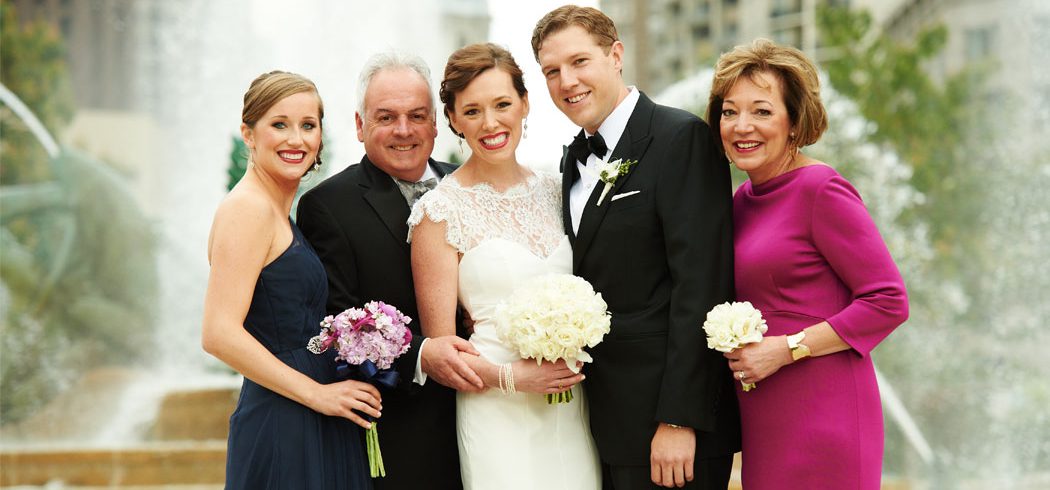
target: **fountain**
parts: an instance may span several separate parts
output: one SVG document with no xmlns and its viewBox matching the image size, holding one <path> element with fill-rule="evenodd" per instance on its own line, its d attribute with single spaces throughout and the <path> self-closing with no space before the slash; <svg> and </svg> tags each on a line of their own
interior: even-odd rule
<svg viewBox="0 0 1050 490">
<path fill-rule="evenodd" d="M 290 9 L 282 2 L 213 2 L 190 0 L 182 2 L 139 2 L 122 12 L 120 26 L 132 45 L 133 78 L 125 95 L 132 112 L 123 114 L 81 111 L 84 120 L 60 144 L 44 131 L 33 131 L 51 155 L 50 164 L 84 168 L 113 186 L 100 194 L 123 200 L 121 213 L 147 213 L 149 221 L 138 228 L 149 237 L 126 236 L 129 247 L 157 244 L 146 279 L 164 278 L 150 289 L 146 318 L 131 317 L 101 300 L 78 306 L 80 315 L 128 319 L 144 337 L 132 336 L 121 354 L 97 355 L 122 367 L 93 370 L 74 377 L 55 370 L 54 379 L 66 380 L 60 394 L 15 422 L 0 427 L 0 485 L 99 486 L 179 484 L 222 485 L 227 423 L 241 378 L 200 350 L 199 325 L 208 268 L 205 252 L 210 219 L 223 194 L 230 137 L 238 134 L 241 95 L 257 74 L 277 68 L 306 74 L 315 80 L 329 110 L 325 123 L 329 174 L 360 157 L 353 121 L 357 71 L 372 52 L 390 48 L 418 52 L 433 67 L 443 66 L 447 54 L 462 44 L 486 38 L 487 10 L 484 0 L 412 2 L 411 15 L 397 2 L 374 4 L 313 0 Z M 68 180 L 29 188 L 2 189 L 4 216 L 18 212 L 19 197 L 32 190 L 43 205 L 61 206 L 70 189 L 81 189 L 73 173 Z M 6 286 L 20 256 L 4 234 L 4 287 L 0 289 L 0 302 L 6 311 L 16 299 Z M 102 153 L 138 152 L 110 167 L 69 149 L 74 144 Z M 5 332 L 3 358 L 16 360 L 20 349 Z M 439 154 L 448 155 L 454 138 L 444 131 L 438 142 Z M 81 244 L 67 238 L 55 242 L 61 252 Z M 132 132 L 140 123 L 155 127 L 155 131 Z M 42 129 L 25 110 L 20 119 Z M 78 350 L 67 345 L 49 345 L 47 350 Z M 128 134 L 140 135 L 145 141 L 127 141 Z M 32 284 L 34 275 L 27 271 L 22 282 Z M 120 264 L 112 264 L 110 271 L 129 271 Z M 39 280 L 45 284 L 67 268 Z M 25 356 L 41 356 L 46 353 L 21 352 Z M 76 230 L 79 220 L 64 225 Z M 94 126 L 111 126 L 104 133 Z"/>
<path fill-rule="evenodd" d="M 99 486 L 179 484 L 218 489 L 222 481 L 226 419 L 234 404 L 239 378 L 199 349 L 199 326 L 207 267 L 205 252 L 210 218 L 223 194 L 230 138 L 237 130 L 241 94 L 255 74 L 278 67 L 313 77 L 328 108 L 325 127 L 331 174 L 358 158 L 362 150 L 354 134 L 355 81 L 358 69 L 372 51 L 390 47 L 420 52 L 435 71 L 464 39 L 450 37 L 436 20 L 447 13 L 437 0 L 414 2 L 411 16 L 396 1 L 376 4 L 311 0 L 293 10 L 278 2 L 184 0 L 180 2 L 143 2 L 148 35 L 135 47 L 142 52 L 131 104 L 158 127 L 134 173 L 138 192 L 115 192 L 127 207 L 146 215 L 153 235 L 134 239 L 156 244 L 156 298 L 144 324 L 156 325 L 155 338 L 135 340 L 148 361 L 87 372 L 60 396 L 16 425 L 0 427 L 0 485 Z M 1050 314 L 1043 297 L 1050 260 L 1045 242 L 1050 233 L 1050 209 L 1039 190 L 1050 184 L 1050 165 L 1041 151 L 1020 151 L 1006 139 L 994 140 L 978 159 L 988 171 L 987 247 L 998 251 L 999 263 L 982 273 L 988 295 L 978 303 L 957 281 L 940 281 L 925 272 L 937 257 L 926 222 L 897 219 L 927 198 L 910 186 L 911 167 L 887 149 L 867 142 L 872 130 L 853 104 L 824 85 L 831 127 L 813 153 L 843 171 L 860 190 L 912 290 L 928 300 L 912 304 L 912 319 L 876 351 L 887 420 L 886 488 L 1050 488 L 1045 462 L 1050 456 L 1050 418 L 1042 407 L 1050 403 L 1049 367 L 1041 361 L 1049 333 L 1041 324 Z M 548 103 L 541 77 L 526 80 L 533 91 L 528 160 L 546 171 L 554 168 L 551 156 L 572 132 L 558 112 L 538 110 Z M 656 96 L 657 101 L 703 113 L 712 76 L 706 69 Z M 32 128 L 55 164 L 93 171 L 108 183 L 129 180 Z M 62 201 L 56 186 L 80 184 L 74 179 L 27 188 L 2 190 L 0 214 L 16 213 L 18 197 L 32 191 L 41 207 Z M 956 325 L 953 320 L 976 305 L 990 306 L 983 325 Z M 443 156 L 454 150 L 454 139 L 442 128 L 435 154 Z M 527 73 L 539 72 L 526 49 L 511 48 Z M 4 234 L 3 268 L 22 260 Z M 1035 110 L 1044 131 L 1050 120 L 1045 99 Z M 85 314 L 113 314 L 99 304 L 80 305 Z M 13 301 L 6 285 L 0 289 L 0 303 L 6 312 Z M 1050 47 L 1046 22 L 1032 43 Z M 54 249 L 77 251 L 58 233 Z M 4 357 L 18 352 L 5 338 Z M 1006 104 L 1001 112 L 1020 111 L 1020 106 Z M 400 27 L 401 36 L 389 31 L 395 20 Z M 1047 149 L 1045 142 L 1033 141 L 1034 148 Z M 1040 81 L 1050 83 L 1043 65 Z M 1004 124 L 1004 135 L 1019 128 Z M 5 94 L 4 106 L 16 107 Z"/>
</svg>

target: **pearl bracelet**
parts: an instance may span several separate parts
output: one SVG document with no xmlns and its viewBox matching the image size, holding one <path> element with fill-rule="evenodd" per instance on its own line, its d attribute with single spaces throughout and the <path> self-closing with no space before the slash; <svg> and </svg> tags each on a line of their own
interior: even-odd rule
<svg viewBox="0 0 1050 490">
<path fill-rule="evenodd" d="M 508 395 L 516 393 L 514 382 L 513 370 L 512 365 L 508 363 L 504 363 L 499 366 L 498 371 L 498 382 L 501 393 Z"/>
</svg>

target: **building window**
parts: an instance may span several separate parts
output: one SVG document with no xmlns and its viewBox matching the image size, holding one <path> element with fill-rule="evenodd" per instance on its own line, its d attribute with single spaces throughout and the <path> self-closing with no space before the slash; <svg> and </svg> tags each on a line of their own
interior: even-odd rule
<svg viewBox="0 0 1050 490">
<path fill-rule="evenodd" d="M 702 40 L 710 38 L 710 29 L 709 25 L 705 24 L 700 24 L 698 25 L 694 25 L 692 29 L 692 36 L 694 40 Z"/>
<path fill-rule="evenodd" d="M 990 26 L 983 26 L 985 27 L 969 28 L 964 31 L 965 54 L 968 61 L 978 61 L 986 59 L 992 56 L 994 51 L 994 27 Z"/>
<path fill-rule="evenodd" d="M 798 47 L 801 47 L 801 28 L 790 28 L 777 31 L 773 33 L 773 39 L 776 43 Z"/>
<path fill-rule="evenodd" d="M 772 17 L 777 17 L 782 15 L 795 14 L 802 10 L 798 0 L 773 0 L 770 11 Z"/>
<path fill-rule="evenodd" d="M 724 27 L 724 35 L 725 41 L 729 42 L 728 46 L 732 47 L 737 42 L 739 29 L 737 23 L 732 23 L 734 24 L 729 24 Z"/>
<path fill-rule="evenodd" d="M 675 1 L 668 3 L 667 8 L 669 13 L 672 18 L 676 18 L 680 16 L 682 11 L 682 7 L 680 2 Z"/>
<path fill-rule="evenodd" d="M 694 12 L 695 18 L 700 19 L 707 19 L 710 14 L 710 4 L 706 2 L 702 2 L 697 4 Z"/>
</svg>

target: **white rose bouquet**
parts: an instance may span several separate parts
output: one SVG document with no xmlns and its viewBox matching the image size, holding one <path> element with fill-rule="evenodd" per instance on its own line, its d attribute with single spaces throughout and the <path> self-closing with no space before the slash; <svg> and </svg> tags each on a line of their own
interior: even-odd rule
<svg viewBox="0 0 1050 490">
<path fill-rule="evenodd" d="M 510 299 L 500 304 L 495 316 L 497 333 L 501 339 L 516 349 L 522 358 L 536 360 L 538 364 L 545 360 L 554 362 L 562 358 L 573 372 L 578 372 L 577 361 L 589 362 L 593 359 L 582 348 L 596 346 L 610 330 L 610 315 L 607 310 L 607 304 L 586 280 L 570 274 L 549 274 L 534 278 L 515 290 Z M 572 400 L 572 394 L 570 390 L 563 393 L 546 395 L 548 403 L 566 403 Z"/>
<path fill-rule="evenodd" d="M 727 302 L 716 306 L 707 314 L 703 329 L 707 336 L 707 346 L 720 352 L 729 352 L 747 344 L 761 341 L 767 329 L 767 325 L 760 311 L 753 307 L 751 302 Z M 746 392 L 757 386 L 753 383 L 746 383 L 741 379 L 743 390 Z"/>
</svg>

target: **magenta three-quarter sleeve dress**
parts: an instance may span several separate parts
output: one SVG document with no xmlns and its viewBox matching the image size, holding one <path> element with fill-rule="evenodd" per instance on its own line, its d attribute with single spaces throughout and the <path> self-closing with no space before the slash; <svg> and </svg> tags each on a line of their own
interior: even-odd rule
<svg viewBox="0 0 1050 490">
<path fill-rule="evenodd" d="M 742 482 L 746 490 L 781 489 L 879 489 L 884 446 L 883 422 L 879 392 L 869 352 L 907 318 L 908 306 L 903 280 L 857 191 L 831 167 L 813 164 L 791 171 L 756 186 L 746 181 L 734 195 L 735 278 L 738 301 L 749 301 L 763 313 L 768 325 L 767 336 L 789 335 L 825 320 L 851 348 L 838 353 L 805 359 L 783 367 L 746 394 L 737 386 L 742 426 Z"/>
</svg>

